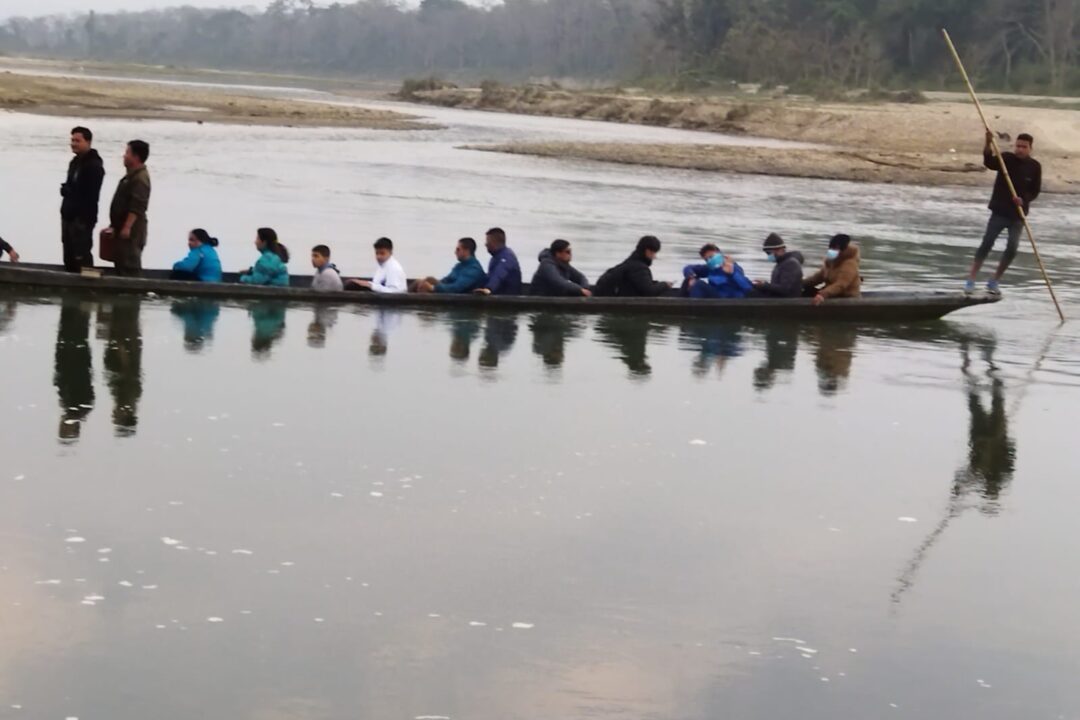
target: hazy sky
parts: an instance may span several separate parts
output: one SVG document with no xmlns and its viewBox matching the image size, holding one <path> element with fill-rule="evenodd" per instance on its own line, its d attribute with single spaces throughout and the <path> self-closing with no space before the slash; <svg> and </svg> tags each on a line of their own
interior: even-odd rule
<svg viewBox="0 0 1080 720">
<path fill-rule="evenodd" d="M 84 12 L 92 9 L 101 12 L 124 10 L 138 10 L 183 5 L 210 7 L 231 7 L 252 6 L 265 7 L 269 0 L 0 0 L 0 19 L 16 16 L 35 16 L 55 13 Z"/>
</svg>

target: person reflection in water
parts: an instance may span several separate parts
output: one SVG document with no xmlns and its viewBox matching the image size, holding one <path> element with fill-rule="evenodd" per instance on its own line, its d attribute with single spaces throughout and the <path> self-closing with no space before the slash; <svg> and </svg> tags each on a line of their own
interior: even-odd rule
<svg viewBox="0 0 1080 720">
<path fill-rule="evenodd" d="M 130 436 L 135 434 L 138 422 L 138 406 L 142 393 L 142 376 L 141 369 L 142 341 L 140 323 L 141 297 L 118 299 L 112 303 L 107 322 L 107 342 L 104 354 L 104 364 L 107 382 L 114 400 L 113 422 L 117 436 Z"/>
<path fill-rule="evenodd" d="M 171 313 L 183 321 L 184 333 L 184 349 L 191 353 L 198 353 L 212 340 L 214 329 L 220 313 L 220 303 L 206 300 L 186 300 L 172 303 Z"/>
<path fill-rule="evenodd" d="M 797 324 L 777 323 L 768 325 L 764 333 L 765 355 L 764 363 L 755 369 L 753 384 L 755 389 L 760 392 L 771 389 L 781 373 L 789 375 L 794 371 L 799 343 L 799 330 Z"/>
<path fill-rule="evenodd" d="M 979 343 L 986 366 L 989 382 L 989 408 L 985 402 L 986 389 L 971 370 L 971 345 L 966 339 L 961 345 L 962 365 L 968 397 L 969 423 L 968 466 L 957 474 L 954 493 L 958 497 L 975 491 L 986 501 L 980 510 L 987 514 L 997 514 L 999 496 L 1012 480 L 1016 461 L 1016 445 L 1009 435 L 1004 383 L 993 360 L 994 346 L 992 342 Z"/>
<path fill-rule="evenodd" d="M 464 314 L 460 312 L 451 312 L 449 318 L 451 337 L 449 356 L 458 363 L 463 363 L 468 360 L 471 354 L 471 347 L 473 343 L 480 334 L 481 328 L 478 316 L 472 313 Z"/>
<path fill-rule="evenodd" d="M 533 334 L 532 348 L 534 353 L 541 357 L 545 366 L 552 369 L 561 367 L 564 361 L 566 344 L 567 340 L 580 336 L 584 325 L 579 319 L 565 314 L 549 313 L 540 313 L 533 318 L 530 327 Z"/>
<path fill-rule="evenodd" d="M 493 369 L 498 367 L 501 356 L 511 350 L 516 341 L 518 330 L 517 317 L 495 317 L 489 316 L 486 321 L 484 331 L 484 345 L 479 355 L 479 364 L 482 368 Z"/>
<path fill-rule="evenodd" d="M 397 310 L 387 310 L 381 309 L 376 311 L 375 318 L 375 327 L 372 332 L 369 344 L 369 357 L 373 359 L 381 359 L 387 355 L 389 348 L 389 337 L 397 328 L 401 322 L 402 313 Z"/>
<path fill-rule="evenodd" d="M 651 323 L 641 318 L 612 316 L 605 315 L 598 318 L 595 328 L 602 343 L 616 350 L 618 358 L 627 366 L 633 379 L 644 379 L 651 375 L 652 369 L 648 361 L 647 352 L 648 335 L 653 328 Z"/>
<path fill-rule="evenodd" d="M 718 375 L 722 373 L 729 359 L 743 354 L 741 327 L 736 325 L 707 323 L 686 323 L 680 329 L 680 339 L 684 344 L 698 348 L 698 356 L 693 363 L 693 373 L 695 377 L 702 378 L 706 377 L 712 367 L 716 368 Z"/>
<path fill-rule="evenodd" d="M 260 301 L 252 304 L 248 310 L 253 323 L 253 333 L 251 341 L 252 354 L 255 359 L 260 360 L 268 359 L 274 344 L 284 335 L 286 320 L 286 303 L 279 301 Z"/>
<path fill-rule="evenodd" d="M 92 411 L 95 401 L 92 373 L 92 351 L 89 343 L 91 314 L 91 309 L 76 298 L 64 298 L 60 311 L 55 351 L 54 380 L 62 412 L 57 438 L 63 443 L 73 443 L 80 437 L 82 424 Z"/>
<path fill-rule="evenodd" d="M 834 396 L 845 389 L 850 375 L 858 334 L 857 328 L 839 327 L 818 327 L 813 330 L 816 336 L 816 352 L 815 363 L 817 371 L 819 392 L 824 396 Z"/>
<path fill-rule="evenodd" d="M 338 309 L 334 307 L 320 306 L 315 307 L 312 320 L 308 327 L 307 338 L 307 345 L 314 349 L 321 349 L 325 347 L 329 330 L 337 323 Z"/>
</svg>

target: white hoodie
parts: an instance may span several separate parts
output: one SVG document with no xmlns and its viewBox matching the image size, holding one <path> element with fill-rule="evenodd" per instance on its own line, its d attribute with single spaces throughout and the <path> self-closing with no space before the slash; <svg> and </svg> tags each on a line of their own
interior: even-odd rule
<svg viewBox="0 0 1080 720">
<path fill-rule="evenodd" d="M 371 290 L 378 293 L 397 294 L 407 292 L 407 278 L 404 270 L 400 263 L 392 256 L 379 266 L 372 279 Z"/>
</svg>

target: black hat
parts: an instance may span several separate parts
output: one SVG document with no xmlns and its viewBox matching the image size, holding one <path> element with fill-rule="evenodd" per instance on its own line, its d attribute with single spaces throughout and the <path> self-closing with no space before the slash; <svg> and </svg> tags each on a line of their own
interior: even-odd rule
<svg viewBox="0 0 1080 720">
<path fill-rule="evenodd" d="M 787 248 L 785 242 L 777 233 L 770 233 L 764 242 L 763 247 L 764 251 Z"/>
</svg>

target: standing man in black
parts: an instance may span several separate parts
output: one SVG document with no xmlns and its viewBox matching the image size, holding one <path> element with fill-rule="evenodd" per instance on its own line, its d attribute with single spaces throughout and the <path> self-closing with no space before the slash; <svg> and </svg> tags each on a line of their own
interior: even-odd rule
<svg viewBox="0 0 1080 720">
<path fill-rule="evenodd" d="M 93 233 L 98 217 L 99 196 L 105 174 L 102 159 L 92 147 L 93 133 L 85 127 L 76 127 L 71 132 L 70 146 L 74 156 L 69 165 L 66 182 L 61 186 L 62 204 L 61 208 L 63 257 L 65 269 L 70 272 L 80 272 L 82 267 L 93 267 Z"/>
<path fill-rule="evenodd" d="M 1041 164 L 1032 157 L 1033 137 L 1026 133 L 1018 135 L 1014 145 L 1014 152 L 1002 152 L 1002 157 L 1017 194 L 1014 198 L 992 148 L 992 133 L 987 131 L 984 152 L 984 165 L 989 169 L 998 171 L 989 207 L 992 213 L 981 245 L 978 249 L 965 286 L 965 292 L 974 292 L 977 275 L 1002 231 L 1008 230 L 1008 241 L 995 274 L 988 282 L 986 290 L 992 294 L 1000 294 L 999 282 L 1015 258 L 1024 226 L 1018 208 L 1022 208 L 1026 218 L 1030 210 L 1030 205 L 1041 193 Z"/>
</svg>

